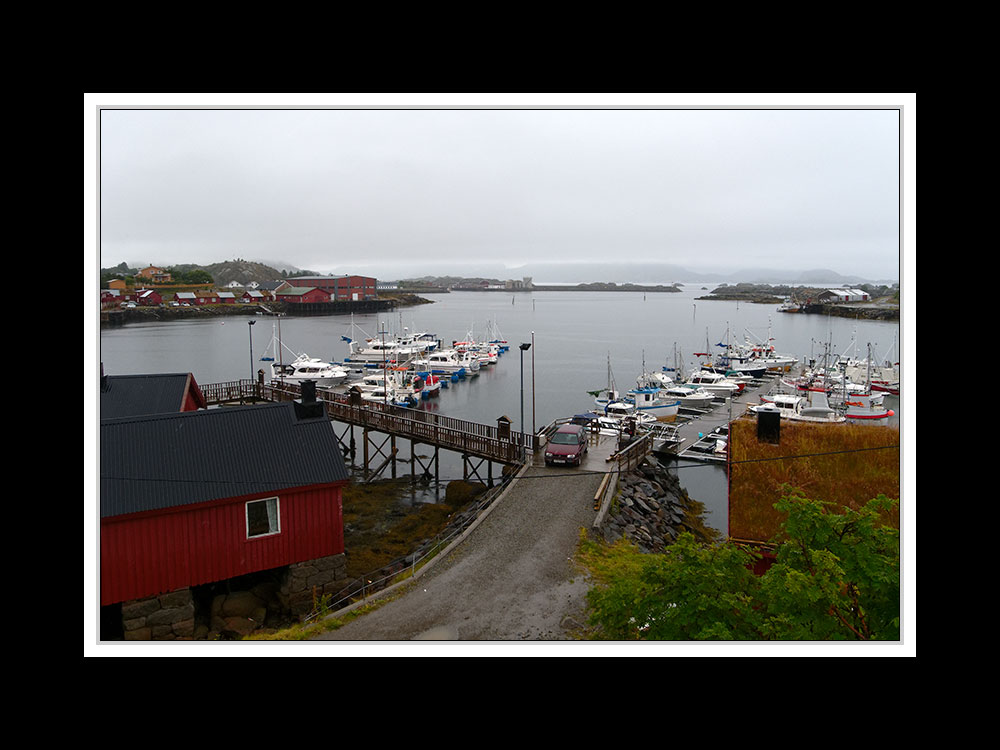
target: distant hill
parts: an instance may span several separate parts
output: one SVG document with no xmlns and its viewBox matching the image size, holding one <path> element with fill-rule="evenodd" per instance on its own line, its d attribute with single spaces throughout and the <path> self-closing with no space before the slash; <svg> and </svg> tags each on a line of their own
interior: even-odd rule
<svg viewBox="0 0 1000 750">
<path fill-rule="evenodd" d="M 217 286 L 225 286 L 234 281 L 243 286 L 253 282 L 263 282 L 272 281 L 283 278 L 282 272 L 268 265 L 262 263 L 238 259 L 234 259 L 205 266 L 203 268 L 211 274 Z"/>
<path fill-rule="evenodd" d="M 319 275 L 314 272 L 300 269 L 290 266 L 285 266 L 280 270 L 264 263 L 237 258 L 207 265 L 189 264 L 176 264 L 160 266 L 179 272 L 188 272 L 194 270 L 203 270 L 210 274 L 216 286 L 225 286 L 234 281 L 244 286 L 252 282 L 266 282 L 286 278 L 293 278 L 297 275 Z M 116 267 L 109 269 L 101 269 L 102 274 L 113 272 L 126 276 L 135 274 L 140 267 L 130 267 L 123 263 Z"/>
</svg>

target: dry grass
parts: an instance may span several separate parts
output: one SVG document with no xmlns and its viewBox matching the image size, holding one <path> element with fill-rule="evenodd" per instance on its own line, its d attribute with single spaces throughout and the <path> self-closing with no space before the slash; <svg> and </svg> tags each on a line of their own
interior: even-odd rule
<svg viewBox="0 0 1000 750">
<path fill-rule="evenodd" d="M 740 419 L 732 423 L 729 444 L 731 455 L 729 503 L 729 533 L 734 538 L 767 542 L 777 533 L 784 518 L 773 508 L 785 485 L 801 489 L 806 497 L 856 509 L 880 494 L 899 499 L 900 473 L 899 429 L 880 425 L 851 424 L 819 425 L 782 421 L 779 445 L 758 442 L 756 420 Z M 898 512 L 886 522 L 898 528 Z"/>
<path fill-rule="evenodd" d="M 450 517 L 472 497 L 462 496 L 450 489 L 438 503 L 427 502 L 412 504 L 407 500 L 411 492 L 408 479 L 367 484 L 356 482 L 345 488 L 343 503 L 344 536 L 347 555 L 347 575 L 352 578 L 360 577 L 411 553 L 423 540 L 433 538 L 447 526 Z"/>
</svg>

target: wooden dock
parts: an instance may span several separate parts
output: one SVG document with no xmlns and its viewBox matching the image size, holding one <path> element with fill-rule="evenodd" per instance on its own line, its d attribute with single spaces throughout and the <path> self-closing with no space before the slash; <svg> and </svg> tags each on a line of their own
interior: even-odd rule
<svg viewBox="0 0 1000 750">
<path fill-rule="evenodd" d="M 328 418 L 345 428 L 338 436 L 346 457 L 354 461 L 358 455 L 355 427 L 362 431 L 362 466 L 367 477 L 373 478 L 390 466 L 395 479 L 397 458 L 396 439 L 405 439 L 411 442 L 410 471 L 415 478 L 419 466 L 421 475 L 438 477 L 438 451 L 444 449 L 462 454 L 465 478 L 477 477 L 492 486 L 492 463 L 508 466 L 520 465 L 535 450 L 536 436 L 511 430 L 508 422 L 491 425 L 462 420 L 425 411 L 353 398 L 349 395 L 320 389 L 307 389 L 306 395 L 298 385 L 267 383 L 249 380 L 201 385 L 208 406 L 214 406 L 279 401 L 315 401 L 322 405 Z M 433 447 L 432 463 L 424 464 L 416 455 L 417 444 Z M 479 474 L 484 465 L 488 476 L 483 477 Z"/>
</svg>

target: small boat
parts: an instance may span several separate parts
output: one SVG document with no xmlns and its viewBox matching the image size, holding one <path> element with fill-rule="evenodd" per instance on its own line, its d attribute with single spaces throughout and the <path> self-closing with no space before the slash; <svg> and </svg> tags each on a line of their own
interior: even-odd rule
<svg viewBox="0 0 1000 750">
<path fill-rule="evenodd" d="M 457 351 L 453 349 L 439 349 L 428 353 L 411 361 L 411 366 L 418 371 L 426 371 L 435 374 L 452 374 L 463 372 L 465 367 Z"/>
<path fill-rule="evenodd" d="M 697 409 L 710 409 L 716 397 L 713 393 L 695 384 L 689 383 L 678 383 L 663 389 L 663 393 L 666 397 L 678 400 L 682 408 Z"/>
<path fill-rule="evenodd" d="M 633 404 L 639 413 L 649 415 L 662 422 L 673 422 L 678 413 L 681 402 L 677 399 L 665 396 L 662 388 L 636 387 L 626 392 L 624 399 Z"/>
<path fill-rule="evenodd" d="M 693 444 L 679 453 L 679 457 L 707 461 L 726 461 L 728 457 L 728 442 L 729 428 L 727 424 L 718 426 L 711 432 L 707 434 L 699 433 L 698 438 Z"/>
<path fill-rule="evenodd" d="M 845 418 L 849 421 L 862 421 L 866 422 L 886 420 L 894 415 L 894 411 L 883 406 L 882 401 L 885 394 L 855 394 L 844 400 Z"/>
<path fill-rule="evenodd" d="M 439 377 L 429 372 L 416 372 L 423 379 L 423 387 L 420 392 L 420 396 L 421 400 L 427 400 L 429 399 L 439 397 L 442 384 Z"/>
<path fill-rule="evenodd" d="M 691 375 L 686 382 L 699 387 L 721 398 L 735 396 L 744 389 L 744 384 L 729 379 L 717 372 L 703 369 Z"/>
<path fill-rule="evenodd" d="M 317 387 L 329 387 L 341 384 L 347 379 L 349 373 L 347 369 L 301 353 L 293 362 L 286 364 L 271 361 L 272 380 L 290 384 L 300 384 L 307 380 L 314 381 Z"/>
<path fill-rule="evenodd" d="M 624 422 L 630 419 L 635 420 L 637 425 L 641 426 L 654 423 L 658 421 L 655 417 L 649 414 L 645 414 L 638 410 L 635 404 L 631 402 L 622 400 L 615 400 L 604 405 L 603 411 L 603 415 L 618 422 Z"/>
<path fill-rule="evenodd" d="M 410 407 L 414 406 L 418 403 L 418 399 L 412 395 L 396 388 L 390 384 L 387 388 L 384 386 L 370 390 L 362 391 L 361 396 L 362 400 L 368 402 L 383 403 L 398 406 Z"/>
<path fill-rule="evenodd" d="M 739 346 L 728 342 L 715 344 L 724 350 L 722 354 L 713 357 L 706 340 L 706 350 L 702 352 L 695 352 L 695 356 L 710 358 L 707 362 L 702 363 L 701 368 L 703 372 L 712 372 L 724 375 L 730 371 L 741 372 L 757 380 L 762 379 L 767 372 L 767 366 L 758 362 L 754 362 L 749 353 Z"/>
</svg>

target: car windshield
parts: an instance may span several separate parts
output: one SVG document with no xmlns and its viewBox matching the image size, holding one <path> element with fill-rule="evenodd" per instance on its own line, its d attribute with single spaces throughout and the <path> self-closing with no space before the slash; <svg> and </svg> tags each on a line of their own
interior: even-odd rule
<svg viewBox="0 0 1000 750">
<path fill-rule="evenodd" d="M 577 433 L 561 433 L 557 432 L 553 436 L 550 442 L 554 444 L 569 445 L 575 445 L 580 443 Z"/>
</svg>

